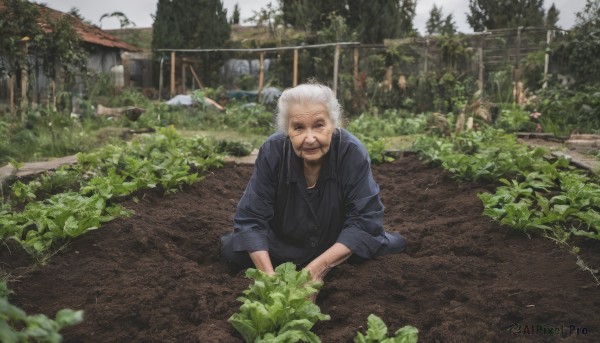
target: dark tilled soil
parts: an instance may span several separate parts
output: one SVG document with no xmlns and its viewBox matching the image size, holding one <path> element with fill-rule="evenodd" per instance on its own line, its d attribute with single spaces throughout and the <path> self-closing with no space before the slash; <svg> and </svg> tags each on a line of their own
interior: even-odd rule
<svg viewBox="0 0 600 343">
<path fill-rule="evenodd" d="M 329 273 L 317 302 L 332 319 L 317 324 L 314 330 L 324 342 L 350 342 L 372 312 L 388 323 L 391 333 L 408 323 L 419 328 L 421 342 L 530 342 L 535 341 L 600 342 L 600 291 L 590 275 L 577 267 L 575 258 L 546 239 L 526 236 L 502 227 L 482 215 L 482 205 L 476 193 L 493 190 L 493 186 L 458 182 L 439 169 L 423 165 L 414 155 L 373 168 L 386 210 L 386 230 L 399 232 L 407 237 L 409 248 L 405 253 L 359 264 L 343 264 Z M 241 273 L 231 273 L 218 256 L 219 237 L 230 230 L 232 215 L 252 171 L 252 165 L 229 165 L 208 174 L 205 179 L 179 193 L 164 197 L 150 191 L 123 204 L 136 212 L 133 217 L 114 221 L 74 241 L 40 269 L 25 268 L 32 263 L 18 249 L 5 246 L 0 251 L 0 266 L 17 278 L 10 285 L 15 292 L 11 301 L 30 313 L 42 313 L 52 316 L 62 307 L 85 310 L 85 322 L 63 331 L 66 342 L 242 342 L 227 320 L 240 306 L 236 299 L 250 283 Z M 592 266 L 600 266 L 599 243 L 586 243 L 583 254 Z M 570 326 L 581 331 L 568 336 Z"/>
</svg>

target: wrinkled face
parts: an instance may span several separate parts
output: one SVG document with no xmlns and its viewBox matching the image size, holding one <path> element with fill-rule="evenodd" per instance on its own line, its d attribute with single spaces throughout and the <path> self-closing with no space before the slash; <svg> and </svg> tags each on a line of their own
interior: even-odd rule
<svg viewBox="0 0 600 343">
<path fill-rule="evenodd" d="M 289 121 L 287 131 L 290 137 L 294 151 L 298 157 L 303 158 L 306 164 L 320 164 L 323 156 L 329 151 L 333 130 L 333 125 L 330 119 L 325 106 L 320 104 L 296 104 L 289 107 Z"/>
</svg>

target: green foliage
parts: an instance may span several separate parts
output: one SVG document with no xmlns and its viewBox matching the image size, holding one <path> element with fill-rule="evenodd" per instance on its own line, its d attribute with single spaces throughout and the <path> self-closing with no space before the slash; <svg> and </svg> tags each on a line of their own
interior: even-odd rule
<svg viewBox="0 0 600 343">
<path fill-rule="evenodd" d="M 546 51 L 540 49 L 540 50 L 529 53 L 521 63 L 522 77 L 523 84 L 526 89 L 540 89 L 544 81 L 544 73 L 545 57 Z"/>
<path fill-rule="evenodd" d="M 600 132 L 600 86 L 588 87 L 582 87 L 579 91 L 565 89 L 561 87 L 554 87 L 545 89 L 538 94 L 538 100 L 534 104 L 535 108 L 542 113 L 540 120 L 546 132 L 551 132 L 558 136 L 567 136 L 574 130 L 584 133 L 591 133 Z"/>
<path fill-rule="evenodd" d="M 354 119 L 347 125 L 347 129 L 351 132 L 356 134 L 371 135 L 375 134 L 384 137 L 421 133 L 425 131 L 428 118 L 428 115 L 423 114 L 417 115 L 411 115 L 405 112 L 394 110 L 386 110 L 382 115 L 376 116 L 368 113 L 364 113 Z"/>
<path fill-rule="evenodd" d="M 4 0 L 3 5 L 2 12 L 0 16 L 0 50 L 3 58 L 0 61 L 0 75 L 15 75 L 19 67 L 27 64 L 26 57 L 27 53 L 24 47 L 25 42 L 38 39 L 44 34 L 38 24 L 39 12 L 36 6 L 26 0 Z"/>
<path fill-rule="evenodd" d="M 515 0 L 505 1 L 483 0 L 469 0 L 469 13 L 467 13 L 467 21 L 474 31 L 478 32 L 486 30 L 490 30 L 514 27 L 515 28 L 520 26 L 525 27 L 543 26 L 545 21 L 544 0 Z"/>
<path fill-rule="evenodd" d="M 233 141 L 225 140 L 221 140 L 216 142 L 216 148 L 215 148 L 217 152 L 223 154 L 240 157 L 249 155 L 252 151 L 253 148 L 251 144 L 247 142 Z"/>
<path fill-rule="evenodd" d="M 296 267 L 293 263 L 287 262 L 275 268 L 276 275 L 269 275 L 256 269 L 251 268 L 246 271 L 246 276 L 255 281 L 238 300 L 243 303 L 238 313 L 233 314 L 228 320 L 247 342 L 320 342 L 320 338 L 310 331 L 314 324 L 320 320 L 330 320 L 329 316 L 321 313 L 319 307 L 309 300 L 309 296 L 317 291 L 323 284 L 312 281 L 308 270 L 296 271 Z"/>
<path fill-rule="evenodd" d="M 6 290 L 0 294 L 0 341 L 4 343 L 37 342 L 50 343 L 58 343 L 62 341 L 62 336 L 59 332 L 65 327 L 80 324 L 83 320 L 83 311 L 80 310 L 76 311 L 68 309 L 63 309 L 57 312 L 55 318 L 51 319 L 42 314 L 32 315 L 28 315 L 20 308 L 10 303 L 7 296 L 9 292 L 6 286 L 6 280 L 0 281 L 0 289 Z"/>
<path fill-rule="evenodd" d="M 321 31 L 334 25 L 333 21 L 343 18 L 348 26 L 348 34 L 356 32 L 359 40 L 364 43 L 382 43 L 383 39 L 409 36 L 414 34 L 413 22 L 416 12 L 416 1 L 412 0 L 393 1 L 389 0 L 375 2 L 362 0 L 354 0 L 346 2 L 332 0 L 315 2 L 311 1 L 304 1 L 282 0 L 281 9 L 284 22 L 302 30 L 314 32 Z"/>
<path fill-rule="evenodd" d="M 294 0 L 281 0 L 280 3 L 282 13 L 285 23 L 289 24 L 299 29 L 316 32 L 325 28 L 331 24 L 332 14 L 346 18 L 348 13 L 346 5 L 343 1 L 329 0 L 316 2 L 304 0 L 300 1 Z"/>
<path fill-rule="evenodd" d="M 442 8 L 438 6 L 434 3 L 429 13 L 429 18 L 426 23 L 426 33 L 429 35 L 439 34 L 441 32 L 442 24 Z"/>
<path fill-rule="evenodd" d="M 527 131 L 533 131 L 535 127 L 534 123 L 530 119 L 530 115 L 528 112 L 517 106 L 512 106 L 512 105 L 502 109 L 499 116 L 494 125 L 496 127 L 510 133 L 514 132 Z"/>
<path fill-rule="evenodd" d="M 575 78 L 577 87 L 586 86 L 597 85 L 600 78 L 600 66 L 597 62 L 597 58 L 600 54 L 600 3 L 596 0 L 588 0 L 583 10 L 577 13 L 577 18 L 575 27 L 569 32 L 565 40 L 561 40 L 554 48 L 552 59 L 559 65 L 564 65 L 570 74 Z"/>
<path fill-rule="evenodd" d="M 385 323 L 377 316 L 373 314 L 369 314 L 367 321 L 367 330 L 365 334 L 358 332 L 354 340 L 355 343 L 414 343 L 418 342 L 418 329 L 412 326 L 405 326 L 397 330 L 392 337 L 388 337 L 388 329 Z"/>
<path fill-rule="evenodd" d="M 478 194 L 484 205 L 484 214 L 503 224 L 528 234 L 533 232 L 541 234 L 567 247 L 572 234 L 600 240 L 600 186 L 588 177 L 568 169 L 568 162 L 563 156 L 550 163 L 544 159 L 545 151 L 541 149 L 530 149 L 516 143 L 514 137 L 504 134 L 502 130 L 488 129 L 482 132 L 469 132 L 449 138 L 423 137 L 414 144 L 426 160 L 439 163 L 458 178 L 468 180 L 500 181 L 503 185 L 498 187 L 494 194 L 486 193 Z"/>
<path fill-rule="evenodd" d="M 390 157 L 385 157 L 383 153 L 386 148 L 387 141 L 385 137 L 414 134 L 424 132 L 427 126 L 428 116 L 424 115 L 411 116 L 395 110 L 386 110 L 381 116 L 377 117 L 368 113 L 364 113 L 354 119 L 347 125 L 347 129 L 355 135 L 364 144 L 368 151 L 372 162 L 377 163 L 388 162 L 394 160 Z"/>
<path fill-rule="evenodd" d="M 56 78 L 58 68 L 67 71 L 84 67 L 85 55 L 77 34 L 72 27 L 68 17 L 55 19 L 48 17 L 41 17 L 38 5 L 22 0 L 5 0 L 0 21 L 0 49 L 3 53 L 0 62 L 0 74 L 15 75 L 20 68 L 33 64 L 42 68 L 50 78 Z M 44 22 L 44 30 L 38 23 Z"/>
<path fill-rule="evenodd" d="M 199 179 L 199 174 L 208 168 L 221 166 L 222 157 L 215 153 L 213 145 L 205 138 L 200 136 L 184 139 L 173 127 L 161 129 L 154 135 L 144 135 L 124 145 L 109 145 L 90 153 L 81 153 L 77 155 L 79 164 L 75 165 L 70 169 L 63 168 L 52 174 L 47 174 L 26 184 L 17 181 L 10 190 L 14 203 L 26 203 L 22 212 L 12 212 L 9 205 L 0 212 L 0 239 L 14 239 L 29 253 L 40 260 L 46 258 L 55 243 L 60 243 L 98 228 L 101 224 L 120 217 L 132 214 L 114 202 L 119 198 L 145 188 L 158 188 L 166 194 L 177 191 L 184 184 L 191 184 Z M 67 192 L 54 194 L 46 199 L 38 199 L 38 193 L 42 191 L 50 193 L 59 188 Z M 73 188 L 69 181 L 80 180 L 80 185 Z"/>
<path fill-rule="evenodd" d="M 157 10 L 154 16 L 152 49 L 161 49 L 174 48 L 178 49 L 191 48 L 214 48 L 221 47 L 230 37 L 231 29 L 227 20 L 227 12 L 220 0 L 159 0 L 157 4 Z"/>
<path fill-rule="evenodd" d="M 525 146 L 518 144 L 514 136 L 506 134 L 501 130 L 489 128 L 482 131 L 469 131 L 460 134 L 456 134 L 449 138 L 442 138 L 431 136 L 422 136 L 415 142 L 414 146 L 420 153 L 423 159 L 433 163 L 440 164 L 451 172 L 459 179 L 473 181 L 495 181 L 502 177 L 513 177 L 517 175 L 523 170 L 529 170 L 534 166 L 540 163 L 539 159 L 544 153 L 543 149 L 528 150 Z"/>
<path fill-rule="evenodd" d="M 71 19 L 66 16 L 62 16 L 54 20 L 48 16 L 44 18 L 48 31 L 44 35 L 38 36 L 35 40 L 35 44 L 31 50 L 41 57 L 41 65 L 46 75 L 55 80 L 58 76 L 57 72 L 61 70 L 68 73 L 73 73 L 86 68 L 87 57 L 87 53 L 84 49 L 77 33 L 71 24 Z"/>
<path fill-rule="evenodd" d="M 227 10 L 223 8 L 222 0 L 158 0 L 157 8 L 153 23 L 152 50 L 167 49 L 222 48 L 231 37 L 231 27 L 228 22 L 227 15 Z M 203 81 L 212 85 L 218 78 L 218 71 L 225 57 L 220 54 L 209 54 L 204 56 L 202 66 Z M 166 54 L 162 56 L 169 58 Z"/>
</svg>

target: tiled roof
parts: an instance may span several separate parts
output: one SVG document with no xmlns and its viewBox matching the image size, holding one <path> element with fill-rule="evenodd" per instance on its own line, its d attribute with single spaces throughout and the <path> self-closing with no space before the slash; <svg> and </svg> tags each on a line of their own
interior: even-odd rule
<svg viewBox="0 0 600 343">
<path fill-rule="evenodd" d="M 49 17 L 52 19 L 57 19 L 66 16 L 70 21 L 73 28 L 79 36 L 82 41 L 92 44 L 129 51 L 139 51 L 139 49 L 127 43 L 120 40 L 97 27 L 89 24 L 72 15 L 52 9 L 44 5 L 34 3 L 32 4 L 37 6 L 40 13 L 39 25 L 48 32 L 49 28 L 44 18 Z M 0 13 L 5 8 L 2 0 L 0 0 Z"/>
</svg>

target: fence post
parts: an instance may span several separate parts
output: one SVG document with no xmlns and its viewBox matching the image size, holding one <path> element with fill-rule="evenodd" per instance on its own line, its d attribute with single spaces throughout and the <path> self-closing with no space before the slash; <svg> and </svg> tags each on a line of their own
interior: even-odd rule
<svg viewBox="0 0 600 343">
<path fill-rule="evenodd" d="M 425 78 L 428 72 L 428 64 L 429 46 L 429 39 L 426 39 L 426 48 L 425 55 L 424 68 L 424 72 Z"/>
<path fill-rule="evenodd" d="M 543 89 L 547 88 L 548 80 L 549 59 L 550 46 L 551 42 L 552 30 L 548 29 L 547 32 L 546 44 L 545 51 L 544 75 L 544 82 L 542 87 Z"/>
<path fill-rule="evenodd" d="M 260 54 L 260 64 L 259 77 L 258 92 L 257 96 L 260 101 L 260 99 L 264 83 L 264 57 L 265 53 L 263 50 Z"/>
<path fill-rule="evenodd" d="M 298 48 L 294 49 L 293 71 L 293 87 L 297 86 L 298 82 Z"/>
<path fill-rule="evenodd" d="M 28 68 L 27 63 L 23 63 L 21 67 L 21 103 L 20 107 L 21 107 L 21 119 L 24 123 L 25 119 L 25 110 L 27 109 L 28 101 Z M 21 41 L 23 42 L 23 50 L 26 61 L 28 54 L 28 45 L 29 37 L 25 36 Z"/>
<path fill-rule="evenodd" d="M 517 46 L 515 66 L 514 75 L 514 102 L 519 105 L 521 101 L 521 97 L 520 74 L 520 61 L 521 39 L 521 31 L 523 27 L 519 26 L 517 29 Z"/>
<path fill-rule="evenodd" d="M 164 52 L 163 55 L 162 54 L 160 62 L 159 81 L 159 86 L 158 99 L 159 101 L 162 100 L 163 85 L 164 81 L 163 82 L 164 77 L 163 74 L 164 56 Z"/>
<path fill-rule="evenodd" d="M 481 38 L 479 47 L 478 48 L 479 67 L 478 82 L 480 96 L 483 97 L 483 91 L 484 79 L 483 81 L 484 74 L 483 53 L 483 38 Z"/>
<path fill-rule="evenodd" d="M 354 50 L 354 66 L 353 70 L 354 86 L 355 91 L 357 91 L 359 87 L 358 68 L 359 56 L 359 52 L 357 47 L 355 47 Z"/>
<path fill-rule="evenodd" d="M 181 69 L 182 75 L 181 73 L 182 79 L 182 94 L 186 94 L 186 73 L 187 63 L 183 62 L 182 65 Z"/>
<path fill-rule="evenodd" d="M 174 97 L 175 93 L 175 51 L 171 51 L 171 62 L 170 81 L 170 94 L 171 98 Z"/>
<path fill-rule="evenodd" d="M 9 79 L 9 106 L 11 115 L 14 115 L 15 113 L 14 92 L 15 94 L 15 76 L 11 75 Z"/>
<path fill-rule="evenodd" d="M 333 82 L 333 91 L 336 96 L 337 96 L 338 76 L 339 58 L 340 50 L 340 46 L 341 45 L 337 44 L 335 46 L 334 61 Z"/>
<path fill-rule="evenodd" d="M 127 88 L 131 86 L 131 72 L 130 57 L 128 52 L 122 54 L 123 75 L 124 87 Z"/>
</svg>

